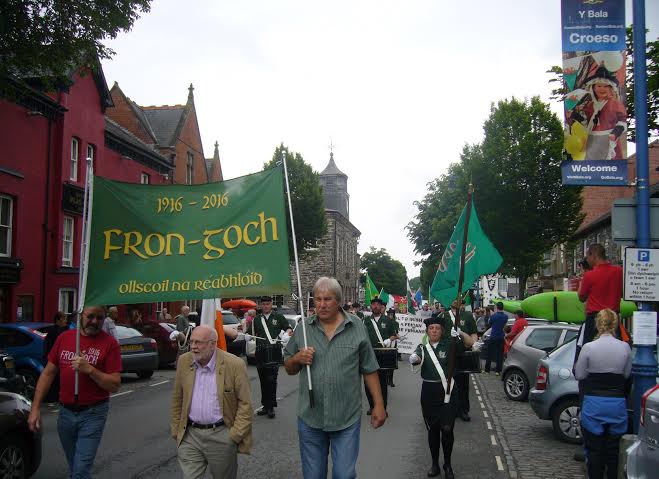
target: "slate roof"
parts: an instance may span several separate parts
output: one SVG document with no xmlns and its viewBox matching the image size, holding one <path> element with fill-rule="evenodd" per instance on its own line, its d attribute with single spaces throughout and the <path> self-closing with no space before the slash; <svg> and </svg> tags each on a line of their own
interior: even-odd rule
<svg viewBox="0 0 659 479">
<path fill-rule="evenodd" d="M 181 105 L 176 106 L 154 107 L 141 107 L 142 112 L 156 137 L 157 143 L 161 146 L 174 146 L 179 124 L 185 111 L 185 106 Z"/>
<path fill-rule="evenodd" d="M 320 174 L 320 176 L 327 176 L 332 175 L 339 176 L 343 176 L 347 178 L 347 175 L 340 170 L 339 170 L 334 161 L 333 152 L 330 152 L 330 159 L 328 164 L 324 170 Z"/>
</svg>

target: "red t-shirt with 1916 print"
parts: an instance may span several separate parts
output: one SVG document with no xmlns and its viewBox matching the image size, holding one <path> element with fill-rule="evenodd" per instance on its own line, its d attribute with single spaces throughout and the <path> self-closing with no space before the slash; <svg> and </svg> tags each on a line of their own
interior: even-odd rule
<svg viewBox="0 0 659 479">
<path fill-rule="evenodd" d="M 92 366 L 100 371 L 108 374 L 121 372 L 122 366 L 120 347 L 116 340 L 106 333 L 102 331 L 95 336 L 80 335 L 80 348 L 81 354 Z M 70 364 L 76 352 L 76 330 L 70 330 L 60 334 L 48 356 L 48 361 L 52 363 L 58 367 L 60 376 L 60 402 L 67 405 L 74 404 L 74 393 L 75 371 Z M 90 405 L 109 398 L 109 392 L 103 389 L 86 374 L 79 373 L 79 405 Z"/>
</svg>

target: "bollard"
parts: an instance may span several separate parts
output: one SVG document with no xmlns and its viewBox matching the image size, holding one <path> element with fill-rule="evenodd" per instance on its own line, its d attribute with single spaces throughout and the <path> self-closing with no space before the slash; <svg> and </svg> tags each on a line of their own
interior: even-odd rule
<svg viewBox="0 0 659 479">
<path fill-rule="evenodd" d="M 626 450 L 633 444 L 637 437 L 637 435 L 633 434 L 626 434 L 621 437 L 620 442 L 618 467 L 617 476 L 618 479 L 625 479 L 627 476 L 626 471 L 627 455 Z"/>
</svg>

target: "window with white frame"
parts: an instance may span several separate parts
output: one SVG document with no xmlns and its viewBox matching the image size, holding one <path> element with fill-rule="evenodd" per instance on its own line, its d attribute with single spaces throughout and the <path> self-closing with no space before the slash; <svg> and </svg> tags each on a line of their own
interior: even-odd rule
<svg viewBox="0 0 659 479">
<path fill-rule="evenodd" d="M 76 138 L 71 138 L 71 151 L 70 174 L 69 179 L 72 181 L 78 181 L 79 156 L 79 140 Z"/>
<path fill-rule="evenodd" d="M 59 291 L 58 310 L 63 312 L 68 315 L 72 314 L 74 312 L 76 304 L 76 289 L 70 288 L 61 288 Z"/>
<path fill-rule="evenodd" d="M 67 267 L 73 267 L 73 253 L 74 231 L 74 220 L 72 217 L 64 216 L 63 227 L 63 239 L 62 262 L 62 266 Z"/>
<path fill-rule="evenodd" d="M 13 215 L 13 200 L 10 196 L 0 195 L 0 257 L 6 257 L 11 256 L 12 248 L 12 237 Z"/>
<path fill-rule="evenodd" d="M 143 184 L 150 184 L 150 175 L 146 173 L 141 173 L 140 179 L 140 183 Z"/>
</svg>

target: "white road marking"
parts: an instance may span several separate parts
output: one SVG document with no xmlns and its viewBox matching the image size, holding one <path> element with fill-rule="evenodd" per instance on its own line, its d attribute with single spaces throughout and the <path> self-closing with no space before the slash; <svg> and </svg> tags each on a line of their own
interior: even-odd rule
<svg viewBox="0 0 659 479">
<path fill-rule="evenodd" d="M 496 440 L 495 435 L 492 434 L 491 437 L 491 444 L 494 446 L 498 445 L 497 444 Z"/>
<path fill-rule="evenodd" d="M 504 469 L 502 461 L 500 456 L 496 455 L 495 458 L 497 463 L 497 467 L 499 471 L 503 471 Z"/>
<path fill-rule="evenodd" d="M 483 410 L 483 414 L 485 418 L 489 417 L 487 411 Z"/>
<path fill-rule="evenodd" d="M 482 409 L 485 409 L 484 403 L 482 402 L 480 402 L 480 405 Z"/>
<path fill-rule="evenodd" d="M 482 397 L 478 394 L 477 393 L 477 398 L 479 402 L 482 401 Z"/>
<path fill-rule="evenodd" d="M 492 430 L 492 426 L 490 421 L 487 421 L 487 426 L 488 430 Z"/>
<path fill-rule="evenodd" d="M 170 380 L 165 380 L 157 383 L 151 384 L 148 386 L 153 387 L 160 385 L 170 382 Z"/>
<path fill-rule="evenodd" d="M 128 391 L 124 391 L 113 394 L 109 397 L 115 397 L 124 395 L 129 394 L 135 391 L 131 390 L 126 390 Z"/>
</svg>

